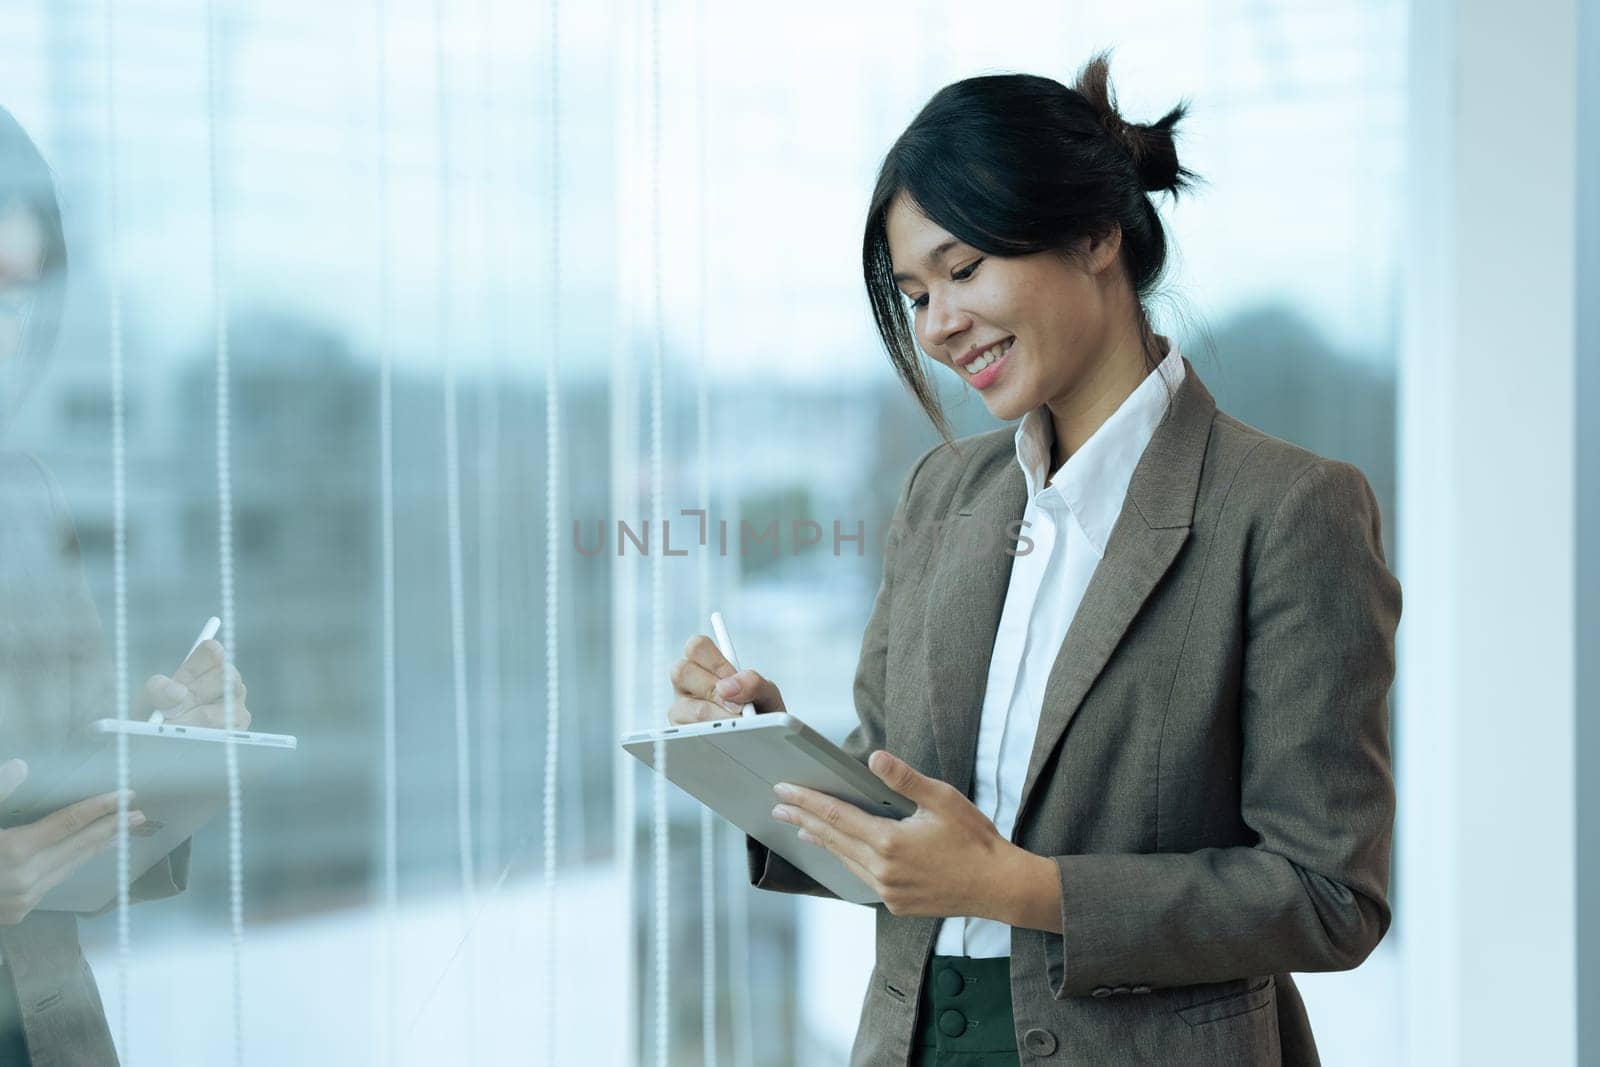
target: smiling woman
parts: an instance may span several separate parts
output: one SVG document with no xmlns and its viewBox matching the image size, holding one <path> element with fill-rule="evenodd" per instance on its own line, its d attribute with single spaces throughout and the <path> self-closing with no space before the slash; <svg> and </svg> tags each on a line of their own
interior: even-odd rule
<svg viewBox="0 0 1600 1067">
<path fill-rule="evenodd" d="M 1178 163 L 1172 136 L 1183 106 L 1148 127 L 1126 123 L 1113 107 L 1105 56 L 1094 57 L 1071 88 L 1030 74 L 977 77 L 941 89 L 889 151 L 869 208 L 863 259 L 873 310 L 895 368 L 945 438 L 911 468 L 890 524 L 908 535 L 890 543 L 854 682 L 858 724 L 841 746 L 918 808 L 897 823 L 808 789 L 780 787 L 773 815 L 837 858 L 878 894 L 876 958 L 850 1061 L 859 1067 L 994 1067 L 1037 1062 L 1265 1065 L 1316 1063 L 1316 1042 L 1291 972 L 1352 969 L 1389 929 L 1389 849 L 1395 808 L 1387 723 L 1401 591 L 1384 560 L 1378 504 L 1361 471 L 1273 437 L 1223 413 L 1178 347 L 1152 329 L 1143 303 L 1165 266 L 1166 239 L 1148 193 L 1183 189 L 1194 177 Z M 674 722 L 727 714 L 707 691 L 768 711 L 784 707 L 777 685 L 754 670 L 735 671 L 701 640 L 675 668 Z M 1019 424 L 951 442 L 916 347 L 977 391 L 994 417 Z M 758 888 L 814 894 L 828 891 L 751 838 L 750 879 Z M 1021 520 L 1033 548 L 972 550 Z"/>
<path fill-rule="evenodd" d="M 1116 110 L 1106 54 L 1088 62 L 1070 90 L 1050 79 L 1029 75 L 998 75 L 966 79 L 938 92 L 888 151 L 870 201 L 863 250 L 864 278 L 876 323 L 895 369 L 944 436 L 949 436 L 940 405 L 918 359 L 907 304 L 922 348 L 945 365 L 959 365 L 998 418 L 1015 418 L 1019 388 L 987 389 L 1003 376 L 998 367 L 980 380 L 972 363 L 1007 336 L 1000 326 L 1024 310 L 1015 303 L 1049 293 L 1052 303 L 1029 325 L 1035 354 L 1063 350 L 1060 389 L 1097 369 L 1084 365 L 1084 355 L 1106 349 L 1107 332 L 1133 321 L 1138 329 L 1117 342 L 1142 348 L 1147 371 L 1161 359 L 1145 310 L 1146 299 L 1159 281 L 1166 261 L 1166 235 L 1148 193 L 1185 191 L 1196 177 L 1177 160 L 1173 131 L 1187 110 L 1181 103 L 1153 125 L 1128 124 Z M 979 307 L 950 298 L 984 275 Z M 998 293 L 1011 293 L 1011 305 L 994 305 Z M 977 313 L 983 321 L 968 323 L 961 313 Z"/>
</svg>

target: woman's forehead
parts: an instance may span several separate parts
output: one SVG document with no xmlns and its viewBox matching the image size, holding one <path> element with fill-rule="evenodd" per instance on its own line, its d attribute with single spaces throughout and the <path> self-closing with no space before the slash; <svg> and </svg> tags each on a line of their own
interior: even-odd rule
<svg viewBox="0 0 1600 1067">
<path fill-rule="evenodd" d="M 35 215 L 22 204 L 14 202 L 0 208 L 0 285 L 31 283 L 39 280 L 42 271 L 45 248 L 45 239 L 43 229 Z"/>
<path fill-rule="evenodd" d="M 915 276 L 926 270 L 936 269 L 940 260 L 960 242 L 941 226 L 927 217 L 906 196 L 901 196 L 892 203 L 884 221 L 893 274 Z"/>
</svg>

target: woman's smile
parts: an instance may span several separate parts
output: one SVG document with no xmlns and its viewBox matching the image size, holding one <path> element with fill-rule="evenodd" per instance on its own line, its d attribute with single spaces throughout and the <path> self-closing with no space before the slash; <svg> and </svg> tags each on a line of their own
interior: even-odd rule
<svg viewBox="0 0 1600 1067">
<path fill-rule="evenodd" d="M 974 388 L 983 390 L 996 381 L 1002 369 L 1006 363 L 1015 338 L 1007 338 L 962 366 L 962 373 Z"/>
</svg>

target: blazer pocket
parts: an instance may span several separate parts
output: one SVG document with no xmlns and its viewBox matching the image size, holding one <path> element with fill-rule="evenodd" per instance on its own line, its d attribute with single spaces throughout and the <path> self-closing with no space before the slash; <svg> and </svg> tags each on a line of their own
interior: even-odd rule
<svg viewBox="0 0 1600 1067">
<path fill-rule="evenodd" d="M 1256 1011 L 1273 1003 L 1274 977 L 1268 975 L 1241 992 L 1199 1003 L 1177 1010 L 1177 1014 L 1192 1027 L 1211 1023 Z"/>
</svg>

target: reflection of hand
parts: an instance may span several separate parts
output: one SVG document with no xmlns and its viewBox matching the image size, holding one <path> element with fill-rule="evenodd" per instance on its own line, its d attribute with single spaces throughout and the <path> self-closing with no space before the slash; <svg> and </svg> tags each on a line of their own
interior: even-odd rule
<svg viewBox="0 0 1600 1067">
<path fill-rule="evenodd" d="M 66 879 L 85 862 L 116 843 L 118 795 L 112 792 L 82 800 L 31 824 L 0 831 L 0 924 L 13 925 L 20 922 L 33 910 L 48 891 Z M 18 758 L 0 764 L 0 801 L 6 800 L 28 776 L 27 764 Z M 146 820 L 142 812 L 129 811 L 129 827 L 137 827 Z M 134 794 L 127 792 L 128 802 L 131 806 Z"/>
<path fill-rule="evenodd" d="M 200 643 L 172 676 L 154 675 L 145 682 L 142 695 L 142 705 L 162 712 L 166 723 L 218 728 L 226 726 L 224 700 L 225 686 L 233 687 L 234 729 L 247 730 L 252 718 L 245 705 L 246 689 L 239 673 L 232 663 L 226 663 L 222 644 L 210 639 Z"/>
</svg>

